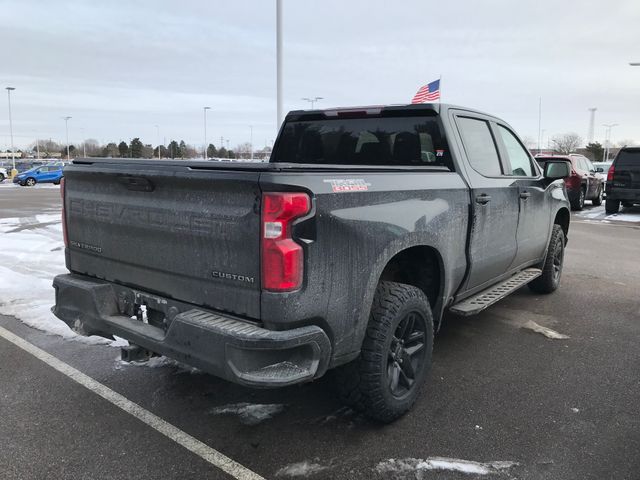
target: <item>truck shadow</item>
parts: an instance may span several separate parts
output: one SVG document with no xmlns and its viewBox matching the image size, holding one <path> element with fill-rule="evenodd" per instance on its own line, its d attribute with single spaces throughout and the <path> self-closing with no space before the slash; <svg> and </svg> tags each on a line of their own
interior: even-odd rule
<svg viewBox="0 0 640 480">
<path fill-rule="evenodd" d="M 377 431 L 386 427 L 382 424 L 372 421 L 344 406 L 337 397 L 333 383 L 333 376 L 331 372 L 314 382 L 301 385 L 270 390 L 259 390 L 242 387 L 207 374 L 173 365 L 162 367 L 162 378 L 153 398 L 154 408 L 166 409 L 163 415 L 174 416 L 176 403 L 184 405 L 179 416 L 187 415 L 194 422 L 213 425 L 224 425 L 225 430 L 230 428 L 240 435 L 272 428 L 286 428 L 297 424 L 297 436 L 301 425 L 312 425 L 316 434 L 323 430 L 366 431 Z M 488 337 L 498 334 L 497 330 L 507 328 L 498 320 L 493 318 L 490 309 L 474 317 L 463 317 L 448 313 L 444 317 L 442 326 L 434 340 L 433 370 L 431 376 L 438 375 L 438 371 L 452 362 L 460 362 L 465 352 L 476 350 L 486 343 Z M 521 295 L 530 295 L 525 289 Z M 434 380 L 428 378 L 427 386 Z"/>
</svg>

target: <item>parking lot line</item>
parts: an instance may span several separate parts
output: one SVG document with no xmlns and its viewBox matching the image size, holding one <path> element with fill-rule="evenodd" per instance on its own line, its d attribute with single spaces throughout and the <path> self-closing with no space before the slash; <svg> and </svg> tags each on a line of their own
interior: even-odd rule
<svg viewBox="0 0 640 480">
<path fill-rule="evenodd" d="M 264 480 L 264 478 L 171 424 L 111 389 L 32 344 L 0 326 L 0 336 L 18 347 L 34 356 L 56 370 L 144 423 L 234 478 L 240 480 Z"/>
</svg>

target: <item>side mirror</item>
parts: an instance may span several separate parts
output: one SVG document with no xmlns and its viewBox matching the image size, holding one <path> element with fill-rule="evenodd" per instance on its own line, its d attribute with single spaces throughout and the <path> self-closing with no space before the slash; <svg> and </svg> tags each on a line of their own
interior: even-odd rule
<svg viewBox="0 0 640 480">
<path fill-rule="evenodd" d="M 597 173 L 604 173 L 604 169 L 601 167 L 597 167 L 596 170 Z"/>
<path fill-rule="evenodd" d="M 553 161 L 551 160 L 545 163 L 544 174 L 545 178 L 553 180 L 565 178 L 571 176 L 571 170 L 569 162 L 561 161 Z"/>
</svg>

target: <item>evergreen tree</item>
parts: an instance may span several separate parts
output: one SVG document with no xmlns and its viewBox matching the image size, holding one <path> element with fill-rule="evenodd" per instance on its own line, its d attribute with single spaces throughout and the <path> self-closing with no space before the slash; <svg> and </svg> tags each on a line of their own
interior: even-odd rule
<svg viewBox="0 0 640 480">
<path fill-rule="evenodd" d="M 180 149 L 178 143 L 174 140 L 172 140 L 169 145 L 168 148 L 168 157 L 173 159 L 178 157 L 179 159 L 180 155 Z"/>
<path fill-rule="evenodd" d="M 209 158 L 216 157 L 218 153 L 214 145 L 213 144 L 209 144 L 207 148 L 207 157 Z"/>
<path fill-rule="evenodd" d="M 122 141 L 121 141 L 118 146 L 119 154 L 121 158 L 125 158 L 129 156 L 129 148 L 126 142 Z"/>
<path fill-rule="evenodd" d="M 602 161 L 604 154 L 604 148 L 600 143 L 596 142 L 594 143 L 589 143 L 586 147 L 588 154 L 587 156 L 593 161 Z"/>
<path fill-rule="evenodd" d="M 130 150 L 132 159 L 133 158 L 142 158 L 144 145 L 143 144 L 137 136 L 136 138 L 135 138 L 131 141 L 131 145 Z"/>
</svg>

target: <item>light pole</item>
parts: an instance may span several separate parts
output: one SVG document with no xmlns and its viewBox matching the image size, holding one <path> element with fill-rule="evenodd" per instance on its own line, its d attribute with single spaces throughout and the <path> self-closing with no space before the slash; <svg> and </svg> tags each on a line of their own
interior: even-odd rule
<svg viewBox="0 0 640 480">
<path fill-rule="evenodd" d="M 83 157 L 86 158 L 86 145 L 85 132 L 84 128 L 82 128 L 80 129 L 83 140 Z"/>
<path fill-rule="evenodd" d="M 608 161 L 609 153 L 609 147 L 611 132 L 612 128 L 619 125 L 620 124 L 603 124 L 603 126 L 607 127 L 605 133 L 605 143 L 603 155 L 603 160 L 604 162 Z"/>
<path fill-rule="evenodd" d="M 281 124 L 283 119 L 282 90 L 282 15 L 282 0 L 276 0 L 276 52 L 277 74 L 277 121 L 276 130 L 279 130 Z"/>
<path fill-rule="evenodd" d="M 157 140 L 158 156 L 159 161 L 161 158 L 161 150 L 159 140 L 159 125 L 156 124 L 155 127 L 157 131 Z"/>
<path fill-rule="evenodd" d="M 301 99 L 310 102 L 310 106 L 312 111 L 314 107 L 314 104 L 318 101 L 323 99 L 323 97 L 316 97 L 308 98 L 310 97 L 305 97 Z"/>
<path fill-rule="evenodd" d="M 71 116 L 67 116 L 62 118 L 66 121 L 65 122 L 66 138 L 67 154 L 67 160 L 70 160 L 70 151 L 69 147 L 68 130 L 68 120 L 72 118 Z"/>
<path fill-rule="evenodd" d="M 204 124 L 204 142 L 203 159 L 206 160 L 207 158 L 207 111 L 212 107 L 206 106 L 204 108 L 203 106 Z"/>
<path fill-rule="evenodd" d="M 8 109 L 9 113 L 10 135 L 11 146 L 12 158 L 12 178 L 15 174 L 15 159 L 14 148 L 13 137 L 12 124 L 11 101 L 11 91 L 15 90 L 15 87 L 6 87 L 8 94 Z"/>
<path fill-rule="evenodd" d="M 250 130 L 250 158 L 252 162 L 253 160 L 253 126 L 251 125 L 249 126 Z"/>
<path fill-rule="evenodd" d="M 538 153 L 540 153 L 541 149 L 541 118 L 542 100 L 540 96 L 539 99 L 539 106 L 538 127 Z"/>
</svg>

